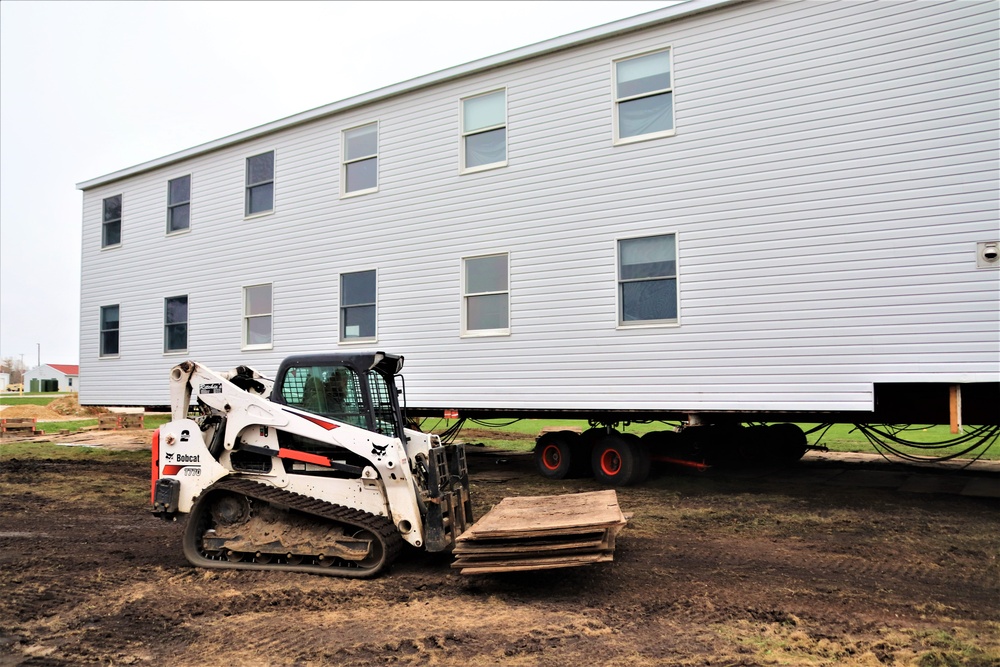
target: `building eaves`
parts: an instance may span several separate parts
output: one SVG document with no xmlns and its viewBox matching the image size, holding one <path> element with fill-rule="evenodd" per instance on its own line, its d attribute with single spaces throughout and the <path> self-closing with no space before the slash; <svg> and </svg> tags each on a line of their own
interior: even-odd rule
<svg viewBox="0 0 1000 667">
<path fill-rule="evenodd" d="M 749 0 L 685 0 L 674 5 L 512 50 L 405 81 L 290 116 L 102 176 L 78 183 L 75 188 L 84 191 L 239 143 L 409 92 L 543 55 L 606 39 L 724 6 Z"/>
</svg>

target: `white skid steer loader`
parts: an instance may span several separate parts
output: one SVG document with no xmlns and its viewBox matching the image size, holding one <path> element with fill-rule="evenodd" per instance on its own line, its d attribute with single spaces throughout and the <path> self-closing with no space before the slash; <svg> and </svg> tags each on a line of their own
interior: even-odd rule
<svg viewBox="0 0 1000 667">
<path fill-rule="evenodd" d="M 153 436 L 152 495 L 153 513 L 167 520 L 188 513 L 183 542 L 184 555 L 197 567 L 286 570 L 349 577 L 372 577 L 385 569 L 401 551 L 404 542 L 433 552 L 450 550 L 472 520 L 467 466 L 462 445 L 443 445 L 437 436 L 405 428 L 395 380 L 404 358 L 381 352 L 292 356 L 283 361 L 274 381 L 245 366 L 220 374 L 189 360 L 171 370 L 171 421 L 159 428 Z"/>
</svg>

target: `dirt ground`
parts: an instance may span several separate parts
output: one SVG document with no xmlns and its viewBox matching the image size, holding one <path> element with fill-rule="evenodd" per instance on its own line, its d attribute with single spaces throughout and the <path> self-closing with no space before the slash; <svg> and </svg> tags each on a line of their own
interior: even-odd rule
<svg viewBox="0 0 1000 667">
<path fill-rule="evenodd" d="M 407 551 L 388 574 L 367 582 L 297 574 L 202 570 L 189 566 L 181 552 L 182 523 L 166 523 L 149 515 L 149 464 L 137 456 L 130 460 L 5 460 L 0 473 L 0 665 L 461 665 L 465 666 L 722 665 L 950 665 L 997 666 L 1000 659 L 1000 500 L 947 494 L 921 494 L 857 485 L 816 484 L 824 471 L 697 472 L 678 469 L 657 471 L 644 486 L 619 490 L 620 506 L 633 517 L 618 539 L 614 563 L 536 573 L 466 577 L 449 568 L 450 558 Z M 545 481 L 535 476 L 529 456 L 491 452 L 470 454 L 475 506 L 480 515 L 505 496 L 570 493 L 598 489 L 593 480 Z"/>
</svg>

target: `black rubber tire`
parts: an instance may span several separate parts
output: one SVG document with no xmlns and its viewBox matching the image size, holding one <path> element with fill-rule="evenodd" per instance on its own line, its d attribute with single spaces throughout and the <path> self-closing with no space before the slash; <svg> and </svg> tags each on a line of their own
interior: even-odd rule
<svg viewBox="0 0 1000 667">
<path fill-rule="evenodd" d="M 798 425 L 790 423 L 780 423 L 769 425 L 770 447 L 770 454 L 772 462 L 778 465 L 792 465 L 799 461 L 806 452 L 808 448 L 807 438 L 802 430 Z"/>
<path fill-rule="evenodd" d="M 594 443 L 591 458 L 591 465 L 596 481 L 611 486 L 628 486 L 645 479 L 649 472 L 649 459 L 647 451 L 636 436 L 628 437 L 618 433 L 611 433 L 603 436 Z"/>
<path fill-rule="evenodd" d="M 641 484 L 648 479 L 651 469 L 651 451 L 645 442 L 638 435 L 632 434 L 623 434 L 629 445 L 633 450 L 637 464 L 635 467 L 632 479 L 629 481 L 629 485 L 636 485 Z"/>
<path fill-rule="evenodd" d="M 579 435 L 571 431 L 548 432 L 538 438 L 534 451 L 536 466 L 540 475 L 548 479 L 559 480 L 573 476 L 574 468 L 574 460 L 577 456 L 577 450 L 576 446 Z"/>
</svg>

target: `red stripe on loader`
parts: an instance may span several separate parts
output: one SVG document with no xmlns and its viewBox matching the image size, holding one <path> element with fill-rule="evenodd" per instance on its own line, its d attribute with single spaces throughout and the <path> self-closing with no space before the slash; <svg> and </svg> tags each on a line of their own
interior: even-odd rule
<svg viewBox="0 0 1000 667">
<path fill-rule="evenodd" d="M 176 475 L 179 471 L 188 466 L 182 465 L 165 465 L 163 469 L 163 475 Z"/>
<path fill-rule="evenodd" d="M 329 458 L 322 456 L 283 448 L 279 448 L 278 455 L 279 458 L 285 458 L 323 466 L 330 467 L 331 463 Z"/>
<path fill-rule="evenodd" d="M 151 503 L 153 503 L 155 499 L 155 487 L 159 477 L 159 429 L 155 429 L 153 433 L 151 442 L 152 454 L 151 459 L 152 463 L 151 470 Z"/>
</svg>

